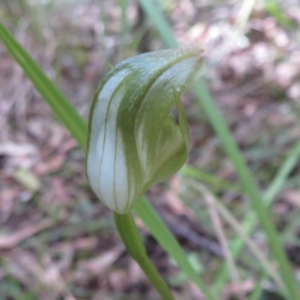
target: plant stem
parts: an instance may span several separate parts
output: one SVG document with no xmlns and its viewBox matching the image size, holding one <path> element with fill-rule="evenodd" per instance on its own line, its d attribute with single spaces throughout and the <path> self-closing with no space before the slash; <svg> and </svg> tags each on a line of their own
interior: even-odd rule
<svg viewBox="0 0 300 300">
<path fill-rule="evenodd" d="M 158 272 L 154 265 L 150 260 L 147 254 L 143 243 L 140 235 L 138 231 L 135 223 L 132 217 L 131 213 L 121 215 L 114 212 L 114 217 L 116 226 L 122 240 L 130 256 L 137 262 L 148 278 L 153 285 L 161 296 L 163 300 L 175 300 L 171 292 L 166 283 Z"/>
</svg>

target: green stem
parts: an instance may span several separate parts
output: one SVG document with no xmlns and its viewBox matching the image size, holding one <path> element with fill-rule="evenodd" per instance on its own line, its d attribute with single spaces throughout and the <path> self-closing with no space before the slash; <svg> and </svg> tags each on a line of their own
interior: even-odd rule
<svg viewBox="0 0 300 300">
<path fill-rule="evenodd" d="M 114 212 L 114 217 L 116 226 L 121 238 L 122 239 L 129 254 L 139 265 L 155 288 L 161 296 L 163 300 L 175 300 L 171 292 L 166 283 L 158 272 L 154 265 L 150 260 L 147 254 L 143 243 L 134 221 L 130 213 L 121 215 Z"/>
</svg>

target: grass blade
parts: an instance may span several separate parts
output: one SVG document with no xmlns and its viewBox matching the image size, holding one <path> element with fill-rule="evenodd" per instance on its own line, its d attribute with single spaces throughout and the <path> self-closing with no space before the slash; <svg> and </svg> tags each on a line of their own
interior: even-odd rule
<svg viewBox="0 0 300 300">
<path fill-rule="evenodd" d="M 290 30 L 295 30 L 298 28 L 293 23 L 284 13 L 282 9 L 279 5 L 278 0 L 264 0 L 265 9 L 269 12 L 274 19 L 282 26 Z"/>
<path fill-rule="evenodd" d="M 158 2 L 145 0 L 139 0 L 139 2 L 148 17 L 155 26 L 165 44 L 167 45 L 167 47 L 173 48 L 177 47 L 177 42 L 175 38 L 172 30 L 163 14 L 162 9 Z"/>
<path fill-rule="evenodd" d="M 196 94 L 198 103 L 207 115 L 210 122 L 222 143 L 224 148 L 234 165 L 239 178 L 247 196 L 251 199 L 252 206 L 264 230 L 267 237 L 274 256 L 280 266 L 282 276 L 286 286 L 288 295 L 291 300 L 298 298 L 298 289 L 290 267 L 273 224 L 270 212 L 266 209 L 262 202 L 262 198 L 257 189 L 254 179 L 251 174 L 234 139 L 231 134 L 229 129 L 225 121 L 214 103 L 212 98 L 203 80 L 197 83 L 194 90 Z M 162 29 L 160 20 L 163 16 L 157 2 L 154 6 L 153 1 L 139 0 L 139 1 L 151 21 L 160 34 L 162 39 L 166 42 L 168 46 L 172 47 L 176 44 L 176 40 L 172 32 L 171 28 L 166 29 L 166 24 L 170 27 L 165 19 L 165 21 Z M 170 36 L 172 33 L 172 39 Z"/>
<path fill-rule="evenodd" d="M 210 184 L 217 189 L 226 190 L 232 190 L 241 193 L 243 192 L 243 189 L 238 185 L 221 179 L 216 176 L 207 173 L 197 169 L 189 165 L 185 165 L 180 171 L 180 174 L 184 174 L 182 175 L 207 183 L 205 184 Z"/>
<path fill-rule="evenodd" d="M 289 174 L 293 169 L 299 160 L 300 156 L 300 142 L 298 142 L 291 150 L 287 156 L 283 163 L 279 169 L 276 175 L 265 192 L 263 196 L 263 203 L 267 208 L 271 204 L 275 197 L 278 193 L 282 189 L 287 178 Z M 214 290 L 216 294 L 219 294 L 226 282 L 230 275 L 226 264 L 224 264 L 220 273 L 214 284 Z M 245 233 L 250 234 L 254 229 L 258 221 L 254 213 L 250 211 L 242 225 L 242 229 Z M 240 253 L 244 244 L 240 237 L 238 237 L 230 243 L 230 247 L 235 257 Z"/>
<path fill-rule="evenodd" d="M 150 204 L 144 197 L 138 202 L 134 208 L 134 211 L 143 221 L 152 234 L 169 255 L 175 259 L 177 263 L 190 279 L 192 279 L 199 287 L 208 300 L 214 299 L 210 292 L 197 273 L 193 268 L 190 263 L 186 258 L 186 256 L 184 252 L 173 235 L 165 225 L 162 220 Z"/>
<path fill-rule="evenodd" d="M 246 194 L 251 201 L 253 209 L 263 228 L 267 237 L 274 256 L 280 266 L 282 276 L 284 280 L 287 290 L 290 299 L 298 299 L 298 289 L 285 254 L 280 241 L 273 224 L 270 212 L 266 209 L 261 196 L 258 191 L 254 180 L 246 164 L 238 147 L 231 134 L 225 121 L 215 105 L 211 96 L 207 93 L 205 98 L 196 97 L 199 103 L 207 115 L 212 125 L 219 137 L 222 143 L 224 148 L 234 165 Z M 196 95 L 204 92 L 199 83 L 195 88 Z"/>
<path fill-rule="evenodd" d="M 79 116 L 76 110 L 68 100 L 66 97 L 46 75 L 40 67 L 19 43 L 14 38 L 0 21 L 0 38 L 8 49 L 10 53 L 22 68 L 25 73 L 48 104 L 61 122 L 62 122 L 76 140 L 81 148 L 85 150 L 87 134 L 87 125 L 81 116 Z"/>
<path fill-rule="evenodd" d="M 212 195 L 210 196 L 213 200 L 217 210 L 226 222 L 237 232 L 239 236 L 252 252 L 257 259 L 264 268 L 266 272 L 271 277 L 273 277 L 273 279 L 279 287 L 284 288 L 284 285 L 280 277 L 277 270 L 272 263 L 267 260 L 267 259 L 255 243 L 251 239 L 248 234 L 243 231 L 241 225 L 227 209 L 222 203 L 221 201 Z M 203 187 L 202 189 L 204 194 L 210 195 L 211 194 L 207 189 Z"/>
</svg>

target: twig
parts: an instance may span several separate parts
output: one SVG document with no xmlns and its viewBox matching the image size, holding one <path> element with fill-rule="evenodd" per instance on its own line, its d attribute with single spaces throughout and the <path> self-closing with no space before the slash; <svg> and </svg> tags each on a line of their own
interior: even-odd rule
<svg viewBox="0 0 300 300">
<path fill-rule="evenodd" d="M 0 250 L 7 250 L 13 248 L 26 239 L 36 234 L 41 231 L 46 229 L 56 224 L 57 223 L 51 220 L 47 219 L 46 219 L 37 224 L 32 225 L 20 230 L 17 232 L 9 236 L 0 236 Z"/>
<path fill-rule="evenodd" d="M 217 235 L 230 270 L 232 277 L 238 288 L 237 293 L 240 300 L 247 300 L 243 290 L 240 278 L 233 258 L 230 251 L 225 234 L 223 230 L 221 222 L 220 217 L 216 209 L 216 202 L 213 196 L 205 187 L 198 183 L 196 186 L 198 190 L 202 193 L 207 204 L 208 209 Z"/>
</svg>

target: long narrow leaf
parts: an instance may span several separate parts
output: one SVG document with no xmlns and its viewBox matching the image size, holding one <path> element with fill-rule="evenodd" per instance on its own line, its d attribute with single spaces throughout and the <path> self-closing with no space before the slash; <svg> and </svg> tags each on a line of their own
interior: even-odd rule
<svg viewBox="0 0 300 300">
<path fill-rule="evenodd" d="M 59 119 L 65 126 L 76 140 L 81 148 L 85 149 L 87 133 L 87 125 L 81 116 L 79 116 L 76 110 L 68 100 L 66 97 L 46 75 L 40 67 L 27 52 L 14 38 L 6 28 L 0 23 L 0 38 L 6 46 L 10 53 L 22 68 L 25 73 L 48 104 Z"/>
<path fill-rule="evenodd" d="M 149 229 L 152 234 L 160 244 L 176 261 L 179 267 L 185 272 L 187 276 L 195 282 L 199 287 L 208 300 L 214 299 L 211 293 L 203 282 L 200 277 L 187 260 L 184 252 L 173 235 L 170 232 L 165 225 L 162 220 L 150 204 L 145 198 L 142 198 L 136 205 L 134 208 L 135 213 L 143 220 L 143 222 Z"/>
<path fill-rule="evenodd" d="M 292 30 L 296 30 L 297 28 L 290 18 L 286 15 L 280 6 L 278 2 L 278 0 L 264 0 L 264 4 L 266 9 L 273 17 L 279 24 L 287 29 Z"/>
<path fill-rule="evenodd" d="M 167 46 L 171 48 L 176 48 L 177 46 L 177 42 L 175 38 L 174 37 L 173 32 L 164 16 L 161 8 L 158 2 L 154 0 L 149 1 L 147 0 L 139 0 L 140 3 L 143 9 L 146 13 L 148 17 L 152 22 L 155 26 L 160 35 L 161 35 L 162 39 Z"/>
<path fill-rule="evenodd" d="M 232 190 L 240 193 L 245 191 L 238 185 L 221 179 L 218 177 L 202 171 L 195 168 L 189 165 L 185 165 L 180 171 L 180 174 L 184 174 L 183 175 L 188 177 L 193 178 L 211 185 L 217 189 L 226 190 Z"/>
<path fill-rule="evenodd" d="M 298 142 L 291 150 L 282 164 L 274 178 L 265 192 L 263 196 L 263 203 L 266 207 L 270 206 L 276 195 L 281 191 L 288 176 L 295 166 L 299 160 L 300 156 L 300 142 Z M 214 286 L 214 293 L 219 294 L 230 275 L 229 271 L 225 263 L 222 267 L 218 277 L 215 281 Z M 253 231 L 258 221 L 256 215 L 251 211 L 247 216 L 242 225 L 242 228 L 245 233 L 249 234 Z M 235 257 L 240 253 L 244 244 L 239 236 L 230 243 L 230 247 Z"/>
<path fill-rule="evenodd" d="M 201 107 L 207 115 L 212 126 L 216 132 L 224 148 L 235 167 L 240 180 L 246 194 L 251 201 L 254 210 L 264 230 L 267 237 L 274 256 L 280 266 L 282 276 L 286 285 L 288 295 L 291 300 L 299 298 L 298 289 L 282 246 L 273 224 L 270 212 L 265 208 L 262 202 L 262 198 L 259 193 L 254 180 L 230 131 L 223 117 L 220 113 L 213 101 L 212 97 L 203 81 L 199 81 L 194 90 L 197 96 L 197 100 Z M 154 6 L 154 1 L 140 0 L 139 1 L 146 13 L 153 22 L 153 24 L 160 34 L 162 39 L 171 47 L 177 44 L 174 35 L 170 39 L 171 28 L 167 29 L 166 28 L 167 21 L 164 22 L 164 28 L 160 27 L 161 22 L 155 22 L 154 15 L 158 16 L 158 21 L 161 17 L 161 11 L 157 2 Z"/>
<path fill-rule="evenodd" d="M 298 289 L 282 246 L 273 224 L 270 212 L 263 204 L 263 199 L 258 191 L 254 180 L 229 130 L 223 118 L 217 109 L 211 98 L 210 101 L 198 97 L 198 100 L 202 108 L 206 113 L 209 118 L 211 123 L 218 135 L 222 143 L 224 148 L 231 159 L 232 163 L 234 164 L 238 175 L 247 195 L 251 201 L 254 211 L 264 230 L 267 237 L 274 256 L 280 266 L 282 276 L 284 280 L 290 300 L 298 298 Z M 201 85 L 196 85 L 195 89 L 196 93 L 200 93 Z"/>
</svg>

